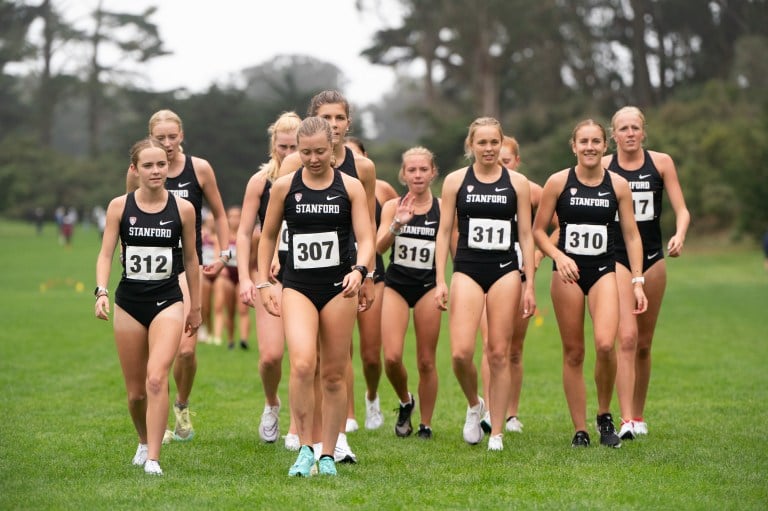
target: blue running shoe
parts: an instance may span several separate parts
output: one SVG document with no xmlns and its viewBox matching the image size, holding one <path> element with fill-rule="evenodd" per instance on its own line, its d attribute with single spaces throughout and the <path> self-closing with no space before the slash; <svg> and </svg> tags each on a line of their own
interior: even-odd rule
<svg viewBox="0 0 768 511">
<path fill-rule="evenodd" d="M 319 468 L 319 475 L 337 476 L 337 472 L 334 459 L 330 456 L 326 455 L 321 457 L 318 462 Z"/>
<path fill-rule="evenodd" d="M 289 470 L 288 475 L 292 477 L 295 476 L 309 477 L 311 475 L 311 471 L 315 464 L 315 458 L 313 453 L 309 446 L 303 445 L 300 450 L 296 461 L 293 466 Z"/>
</svg>

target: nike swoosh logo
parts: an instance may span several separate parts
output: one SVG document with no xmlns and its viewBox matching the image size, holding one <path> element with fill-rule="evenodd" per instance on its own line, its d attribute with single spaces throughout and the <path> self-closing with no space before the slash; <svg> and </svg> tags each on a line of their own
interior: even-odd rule
<svg viewBox="0 0 768 511">
<path fill-rule="evenodd" d="M 645 179 L 651 176 L 651 174 L 639 174 L 639 179 Z"/>
<path fill-rule="evenodd" d="M 191 182 L 186 182 L 184 183 L 177 184 L 179 188 L 183 188 L 191 184 Z"/>
<path fill-rule="evenodd" d="M 512 261 L 508 261 L 510 262 L 503 263 L 499 263 L 499 267 L 501 268 L 504 268 L 512 264 Z"/>
<path fill-rule="evenodd" d="M 601 197 L 605 196 L 611 193 L 609 192 L 598 192 L 598 196 Z"/>
<path fill-rule="evenodd" d="M 607 269 L 607 266 L 601 266 L 603 267 L 599 267 L 598 270 L 600 272 L 605 271 L 603 270 Z"/>
<path fill-rule="evenodd" d="M 334 200 L 340 197 L 340 195 L 332 196 L 328 195 L 326 199 L 329 201 Z"/>
<path fill-rule="evenodd" d="M 161 226 L 167 225 L 168 224 L 173 223 L 173 220 L 168 220 L 170 221 L 160 221 L 159 224 Z"/>
<path fill-rule="evenodd" d="M 156 305 L 159 307 L 166 303 L 168 301 L 166 300 L 162 300 L 164 301 L 160 301 L 156 302 Z"/>
<path fill-rule="evenodd" d="M 657 251 L 652 254 L 648 254 L 647 256 L 647 260 L 650 260 L 657 256 L 659 252 Z"/>
<path fill-rule="evenodd" d="M 438 221 L 425 221 L 424 224 L 426 226 L 432 225 L 438 223 Z"/>
<path fill-rule="evenodd" d="M 499 192 L 504 191 L 509 189 L 508 187 L 504 187 L 502 188 L 495 188 L 495 192 Z"/>
<path fill-rule="evenodd" d="M 342 285 L 343 281 L 341 282 L 333 283 L 334 286 L 337 287 Z"/>
</svg>

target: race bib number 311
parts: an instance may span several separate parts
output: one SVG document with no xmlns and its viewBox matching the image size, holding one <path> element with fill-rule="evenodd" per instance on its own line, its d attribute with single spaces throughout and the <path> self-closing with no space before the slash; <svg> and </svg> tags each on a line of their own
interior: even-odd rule
<svg viewBox="0 0 768 511">
<path fill-rule="evenodd" d="M 469 218 L 468 247 L 473 249 L 486 250 L 509 250 L 512 243 L 512 237 L 511 220 L 506 220 L 479 218 Z"/>
</svg>

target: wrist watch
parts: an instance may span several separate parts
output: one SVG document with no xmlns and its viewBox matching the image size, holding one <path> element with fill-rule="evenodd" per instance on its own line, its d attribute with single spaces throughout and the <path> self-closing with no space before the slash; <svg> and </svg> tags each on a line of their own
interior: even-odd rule
<svg viewBox="0 0 768 511">
<path fill-rule="evenodd" d="M 367 277 L 368 273 L 367 267 L 366 267 L 362 265 L 356 265 L 352 267 L 352 270 L 360 272 L 361 275 L 363 280 Z"/>
<path fill-rule="evenodd" d="M 98 297 L 104 295 L 102 296 L 107 296 L 109 295 L 108 290 L 107 288 L 99 286 L 97 286 L 94 291 L 94 296 Z"/>
<path fill-rule="evenodd" d="M 225 263 L 229 261 L 231 258 L 231 250 L 222 250 L 220 253 L 220 257 Z"/>
</svg>

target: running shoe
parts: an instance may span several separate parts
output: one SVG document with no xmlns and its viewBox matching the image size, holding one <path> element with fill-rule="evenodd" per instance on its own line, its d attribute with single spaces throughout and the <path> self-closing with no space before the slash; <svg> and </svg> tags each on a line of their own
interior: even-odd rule
<svg viewBox="0 0 768 511">
<path fill-rule="evenodd" d="M 572 441 L 572 447 L 585 447 L 583 448 L 589 447 L 590 443 L 590 439 L 588 433 L 585 431 L 577 431 Z"/>
<path fill-rule="evenodd" d="M 345 432 L 348 433 L 355 432 L 359 430 L 359 425 L 355 418 L 348 418 L 346 419 L 345 428 Z"/>
<path fill-rule="evenodd" d="M 340 432 L 334 451 L 334 458 L 337 463 L 356 463 L 357 461 L 356 455 L 352 451 L 347 441 L 346 434 Z"/>
<path fill-rule="evenodd" d="M 490 413 L 489 411 L 486 411 L 481 421 L 480 425 L 482 429 L 486 434 L 490 434 L 492 430 L 491 422 Z"/>
<path fill-rule="evenodd" d="M 636 436 L 643 435 L 648 435 L 648 428 L 647 423 L 641 419 L 633 419 L 634 427 L 634 431 Z"/>
<path fill-rule="evenodd" d="M 617 448 L 621 447 L 621 440 L 617 434 L 613 422 L 611 413 L 605 413 L 597 416 L 596 421 L 597 430 L 600 434 L 600 444 L 607 447 Z"/>
<path fill-rule="evenodd" d="M 319 469 L 319 475 L 337 476 L 337 472 L 334 459 L 330 456 L 326 455 L 320 458 L 318 463 Z"/>
<path fill-rule="evenodd" d="M 395 432 L 397 436 L 403 438 L 409 436 L 413 430 L 411 421 L 411 417 L 415 404 L 415 399 L 411 393 L 409 393 L 410 399 L 410 403 L 403 405 L 399 403 L 398 418 L 395 427 Z"/>
<path fill-rule="evenodd" d="M 162 442 L 162 444 L 169 444 L 173 441 L 174 437 L 174 432 L 171 430 L 167 429 L 164 434 Z"/>
<path fill-rule="evenodd" d="M 157 460 L 148 460 L 144 463 L 144 471 L 146 474 L 162 476 L 163 472 Z"/>
<path fill-rule="evenodd" d="M 417 437 L 426 440 L 432 439 L 433 435 L 433 433 L 431 427 L 420 424 L 417 433 Z"/>
<path fill-rule="evenodd" d="M 635 434 L 634 424 L 633 421 L 626 421 L 622 420 L 622 421 L 619 433 L 619 438 L 622 440 L 634 440 L 636 435 Z"/>
<path fill-rule="evenodd" d="M 295 476 L 308 477 L 311 475 L 311 471 L 315 464 L 315 457 L 310 447 L 305 445 L 301 447 L 295 463 L 289 470 L 288 475 L 291 477 Z"/>
<path fill-rule="evenodd" d="M 132 460 L 132 464 L 138 466 L 143 466 L 146 462 L 148 458 L 148 448 L 147 444 L 142 444 L 140 443 L 137 448 L 136 452 Z"/>
<path fill-rule="evenodd" d="M 267 405 L 266 403 L 264 409 L 258 429 L 260 438 L 265 442 L 272 443 L 278 439 L 279 435 L 279 419 L 280 403 L 278 399 L 278 404 L 274 406 Z"/>
<path fill-rule="evenodd" d="M 468 407 L 467 410 L 465 423 L 463 429 L 463 437 L 466 442 L 472 445 L 478 444 L 482 439 L 484 435 L 484 432 L 481 426 L 481 421 L 486 411 L 483 398 L 479 398 L 479 403 L 473 407 Z"/>
<path fill-rule="evenodd" d="M 190 416 L 194 414 L 190 411 L 188 406 L 186 406 L 182 409 L 176 402 L 174 405 L 174 410 L 176 421 L 174 433 L 174 440 L 181 441 L 188 441 L 193 439 L 195 434 L 191 421 Z"/>
<path fill-rule="evenodd" d="M 290 451 L 298 451 L 300 448 L 300 440 L 298 434 L 287 433 L 284 437 L 284 444 L 286 449 Z"/>
<path fill-rule="evenodd" d="M 510 432 L 523 433 L 523 425 L 516 416 L 512 416 L 507 419 L 505 427 L 506 431 Z"/>
<path fill-rule="evenodd" d="M 239 342 L 240 348 L 244 350 L 248 350 L 249 348 L 249 343 L 245 340 L 241 339 Z"/>
<path fill-rule="evenodd" d="M 503 451 L 503 434 L 502 433 L 489 437 L 488 446 L 489 451 Z"/>
<path fill-rule="evenodd" d="M 384 419 L 380 407 L 379 395 L 373 401 L 369 401 L 366 394 L 365 398 L 366 408 L 365 428 L 369 430 L 373 430 L 377 429 L 383 425 Z"/>
</svg>

